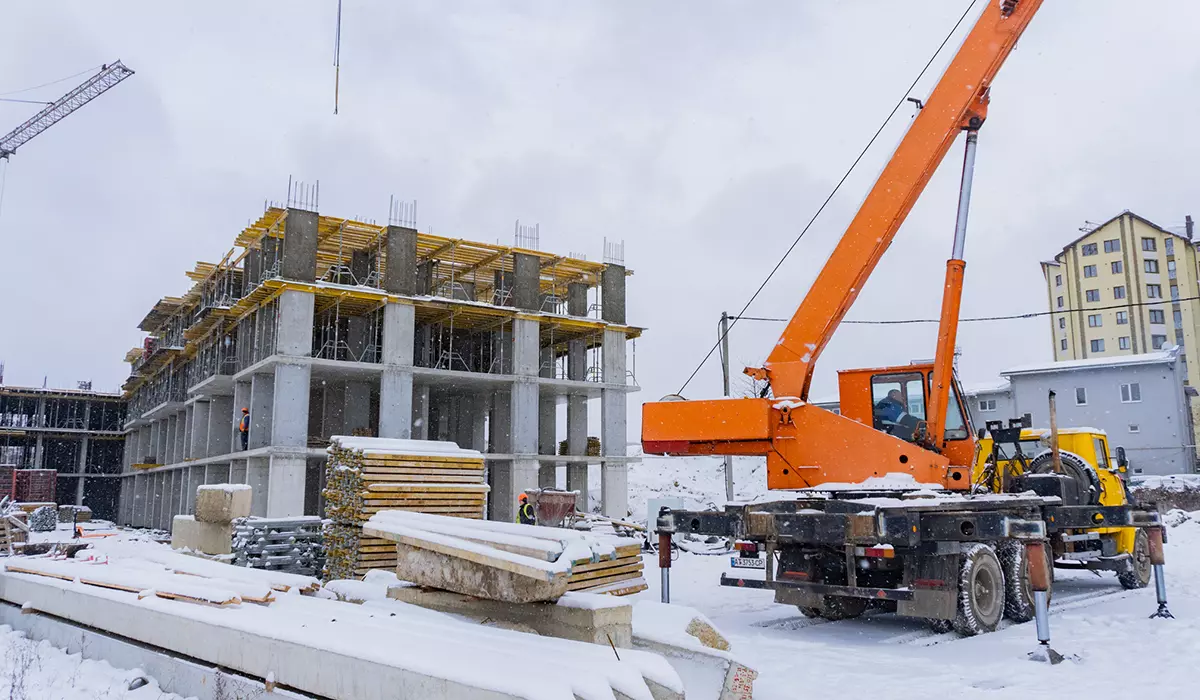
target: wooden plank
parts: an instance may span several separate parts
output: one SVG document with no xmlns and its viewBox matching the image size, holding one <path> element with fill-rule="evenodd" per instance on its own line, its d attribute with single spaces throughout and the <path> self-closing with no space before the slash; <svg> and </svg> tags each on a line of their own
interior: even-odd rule
<svg viewBox="0 0 1200 700">
<path fill-rule="evenodd" d="M 573 577 L 576 572 L 582 573 L 592 571 L 620 568 L 635 564 L 642 565 L 641 558 L 622 558 L 591 563 L 577 564 L 573 564 L 571 570 Z"/>
<path fill-rule="evenodd" d="M 384 465 L 403 464 L 462 464 L 483 465 L 483 459 L 476 457 L 424 456 L 406 455 L 391 455 L 379 453 L 364 453 L 363 464 L 380 464 Z"/>
<path fill-rule="evenodd" d="M 409 476 L 401 475 L 363 475 L 363 481 L 371 485 L 380 484 L 411 484 L 435 482 L 449 484 L 478 484 L 482 479 L 482 472 L 474 475 L 413 475 Z"/>
<path fill-rule="evenodd" d="M 574 591 L 585 590 L 641 577 L 641 572 L 627 572 L 625 573 L 585 580 L 568 582 L 568 590 Z"/>
<path fill-rule="evenodd" d="M 572 572 L 569 579 L 572 583 L 596 580 L 604 578 L 617 577 L 624 575 L 639 575 L 642 570 L 641 562 L 620 567 L 582 572 L 578 574 Z"/>
<path fill-rule="evenodd" d="M 366 487 L 370 493 L 389 493 L 393 492 L 404 493 L 409 492 L 432 493 L 451 493 L 474 492 L 487 493 L 491 488 L 485 484 L 456 484 L 434 483 L 425 484 L 415 483 L 384 483 L 372 482 Z"/>
</svg>

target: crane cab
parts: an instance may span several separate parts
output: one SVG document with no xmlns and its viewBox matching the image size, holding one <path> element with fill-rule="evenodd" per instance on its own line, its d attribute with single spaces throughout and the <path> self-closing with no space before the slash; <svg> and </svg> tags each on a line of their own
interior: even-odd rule
<svg viewBox="0 0 1200 700">
<path fill-rule="evenodd" d="M 923 432 L 931 388 L 932 363 L 917 363 L 893 367 L 839 370 L 839 394 L 841 415 L 909 442 L 918 442 Z M 952 385 L 946 414 L 943 453 L 953 466 L 971 466 L 975 457 L 975 444 L 974 435 L 957 380 Z"/>
</svg>

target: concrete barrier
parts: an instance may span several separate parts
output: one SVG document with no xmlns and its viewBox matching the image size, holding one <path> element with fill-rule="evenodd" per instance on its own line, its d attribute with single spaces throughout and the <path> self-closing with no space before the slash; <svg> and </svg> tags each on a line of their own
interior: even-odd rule
<svg viewBox="0 0 1200 700">
<path fill-rule="evenodd" d="M 173 549 L 189 549 L 211 555 L 232 554 L 232 538 L 234 527 L 229 522 L 223 523 L 200 522 L 190 515 L 177 515 L 173 517 L 171 545 Z"/>
<path fill-rule="evenodd" d="M 252 491 L 248 485 L 240 484 L 211 484 L 197 487 L 195 507 L 195 519 L 200 522 L 226 524 L 237 518 L 249 517 L 251 511 Z"/>
</svg>

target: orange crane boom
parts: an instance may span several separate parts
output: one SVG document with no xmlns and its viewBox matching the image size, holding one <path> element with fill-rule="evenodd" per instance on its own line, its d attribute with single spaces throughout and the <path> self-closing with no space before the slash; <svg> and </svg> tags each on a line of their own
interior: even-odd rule
<svg viewBox="0 0 1200 700">
<path fill-rule="evenodd" d="M 943 454 L 946 412 L 952 401 L 953 357 L 965 264 L 962 260 L 976 133 L 986 118 L 991 83 L 1043 0 L 990 0 L 909 128 L 761 368 L 747 368 L 747 374 L 769 382 L 777 399 L 736 399 L 650 402 L 643 406 L 643 447 L 648 454 L 751 454 L 768 456 L 768 485 L 772 488 L 790 488 L 832 481 L 853 481 L 899 469 L 925 481 L 959 489 L 968 487 L 969 460 Z M 935 361 L 929 375 L 928 419 L 916 439 L 904 440 L 874 429 L 870 425 L 805 404 L 816 362 L 953 143 L 960 132 L 967 131 L 967 149 L 953 251 L 948 262 Z M 868 404 L 870 387 L 862 384 Z M 847 384 L 843 376 L 843 405 Z"/>
</svg>

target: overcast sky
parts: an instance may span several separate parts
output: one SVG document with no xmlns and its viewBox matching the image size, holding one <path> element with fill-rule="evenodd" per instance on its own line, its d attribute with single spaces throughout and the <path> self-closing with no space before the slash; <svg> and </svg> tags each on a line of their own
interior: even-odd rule
<svg viewBox="0 0 1200 700">
<path fill-rule="evenodd" d="M 121 356 L 142 339 L 135 326 L 159 297 L 184 293 L 195 260 L 218 260 L 267 199 L 283 200 L 289 175 L 321 183 L 321 213 L 385 220 L 389 196 L 419 201 L 418 228 L 456 237 L 509 241 L 514 219 L 540 224 L 542 248 L 599 259 L 604 236 L 626 242 L 630 323 L 649 328 L 636 347 L 637 403 L 675 391 L 714 341 L 719 313 L 738 310 L 817 207 L 969 2 L 817 2 L 345 2 L 340 115 L 332 115 L 335 0 L 274 2 L 86 2 L 9 3 L 0 51 L 0 93 L 30 87 L 119 57 L 138 74 L 19 150 L 8 165 L 0 227 L 0 355 L 9 384 L 69 386 L 84 378 L 114 390 L 129 372 Z M 1200 112 L 1200 3 L 1182 0 L 1048 0 L 994 83 L 989 119 L 981 134 L 967 248 L 964 316 L 1047 310 L 1039 261 L 1054 256 L 1087 220 L 1101 222 L 1128 208 L 1168 228 L 1200 212 L 1195 166 L 1200 147 L 1194 116 Z M 962 141 L 951 152 L 850 313 L 852 319 L 935 317 L 953 229 Z M 750 311 L 763 316 L 790 315 L 910 120 L 908 105 Z M 835 369 L 901 363 L 933 354 L 935 327 L 843 327 L 820 360 L 813 397 L 836 393 Z M 966 381 L 988 381 L 1007 366 L 1051 358 L 1049 322 L 1041 319 L 961 327 L 961 374 Z M 781 328 L 759 323 L 737 326 L 731 337 L 735 369 L 762 361 Z M 720 393 L 718 365 L 712 360 L 685 394 L 698 397 Z M 25 120 L 37 107 L 0 102 L 0 133 Z M 950 55 L 946 53 L 912 95 L 925 98 Z M 70 81 L 16 97 L 53 100 L 74 83 Z"/>
</svg>

